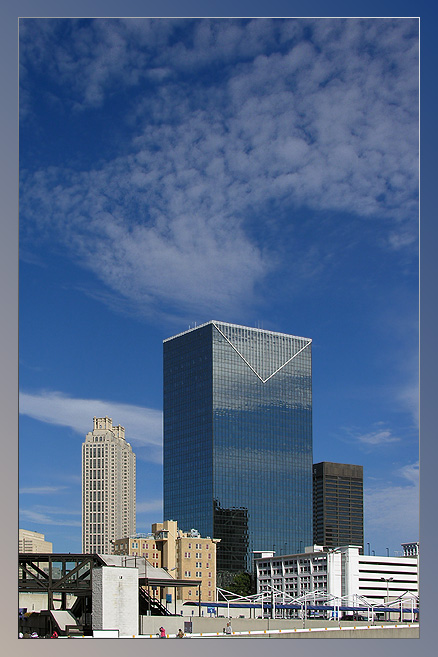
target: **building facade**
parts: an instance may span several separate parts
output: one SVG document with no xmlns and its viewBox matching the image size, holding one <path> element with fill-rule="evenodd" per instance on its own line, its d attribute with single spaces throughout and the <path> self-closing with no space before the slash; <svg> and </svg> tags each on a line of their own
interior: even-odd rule
<svg viewBox="0 0 438 657">
<path fill-rule="evenodd" d="M 125 439 L 125 428 L 119 425 L 113 427 L 111 418 L 107 417 L 100 418 L 94 417 L 93 431 L 88 433 L 82 448 L 82 552 L 87 553 L 95 553 L 112 554 L 114 540 L 135 533 L 136 525 L 136 460 L 130 444 Z"/>
<path fill-rule="evenodd" d="M 359 465 L 325 462 L 313 464 L 313 540 L 314 544 L 333 548 L 342 545 L 360 545 L 362 552 L 364 547 L 363 486 L 363 467 Z"/>
<path fill-rule="evenodd" d="M 252 551 L 257 550 L 296 550 L 312 541 L 312 408 L 311 339 L 214 321 L 210 321 L 164 341 L 164 516 L 176 519 L 185 532 L 196 526 L 202 534 L 218 538 L 217 569 L 221 575 L 220 584 L 225 587 L 228 574 L 252 570 Z"/>
<path fill-rule="evenodd" d="M 198 580 L 201 584 L 201 599 L 206 602 L 216 600 L 216 546 L 218 541 L 209 537 L 202 537 L 198 531 L 193 529 L 189 532 L 182 532 L 177 526 L 177 522 L 172 520 L 153 524 L 151 534 L 140 534 L 114 541 L 114 554 L 137 556 L 144 558 L 153 566 L 157 568 L 165 568 L 175 579 L 186 580 Z M 177 598 L 186 601 L 197 601 L 199 596 L 198 587 L 181 587 L 177 592 Z"/>
<path fill-rule="evenodd" d="M 418 596 L 419 589 L 418 580 L 418 557 L 365 556 L 361 554 L 358 546 L 346 546 L 330 550 L 324 549 L 320 546 L 311 546 L 303 554 L 265 557 L 255 561 L 258 592 L 271 590 L 271 587 L 296 600 L 307 594 L 315 593 L 317 602 L 319 597 L 322 602 L 327 594 L 339 599 L 349 597 L 349 603 L 365 598 L 370 604 L 383 604 L 396 601 L 404 596 Z"/>
<path fill-rule="evenodd" d="M 403 555 L 406 556 L 418 556 L 419 554 L 419 543 L 418 541 L 416 542 L 402 543 L 401 546 L 403 550 Z"/>
<path fill-rule="evenodd" d="M 50 542 L 45 540 L 45 536 L 44 534 L 24 529 L 19 529 L 19 553 L 53 553 L 53 544 Z"/>
</svg>

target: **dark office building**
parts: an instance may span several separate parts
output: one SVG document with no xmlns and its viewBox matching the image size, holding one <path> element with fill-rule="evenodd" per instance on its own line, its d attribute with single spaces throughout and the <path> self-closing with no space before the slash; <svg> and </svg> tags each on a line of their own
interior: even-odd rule
<svg viewBox="0 0 438 657">
<path fill-rule="evenodd" d="M 363 466 L 328 462 L 322 462 L 313 465 L 313 510 L 314 544 L 330 547 L 353 545 L 364 547 L 363 518 Z"/>
<path fill-rule="evenodd" d="M 312 544 L 312 422 L 311 339 L 213 321 L 164 340 L 164 517 L 174 519 L 183 530 L 198 529 L 202 535 L 221 539 L 217 549 L 217 570 L 223 574 L 252 569 L 252 550 L 275 550 L 277 554 L 298 552 L 300 545 Z"/>
</svg>

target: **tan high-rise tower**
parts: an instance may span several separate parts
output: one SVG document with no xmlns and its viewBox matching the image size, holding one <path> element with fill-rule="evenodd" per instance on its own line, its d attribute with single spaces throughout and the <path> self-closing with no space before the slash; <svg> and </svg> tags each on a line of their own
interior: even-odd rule
<svg viewBox="0 0 438 657">
<path fill-rule="evenodd" d="M 94 430 L 88 433 L 82 446 L 82 552 L 87 553 L 103 553 L 109 554 L 113 552 L 112 541 L 130 535 L 136 532 L 136 458 L 129 443 L 125 439 L 125 428 L 119 425 L 113 427 L 111 417 L 98 418 L 94 417 Z"/>
</svg>

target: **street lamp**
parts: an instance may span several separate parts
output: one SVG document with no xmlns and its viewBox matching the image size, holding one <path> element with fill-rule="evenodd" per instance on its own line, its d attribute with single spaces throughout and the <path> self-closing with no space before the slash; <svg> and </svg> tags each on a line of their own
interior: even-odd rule
<svg viewBox="0 0 438 657">
<path fill-rule="evenodd" d="M 394 578 L 392 577 L 389 578 L 381 577 L 381 581 L 385 581 L 386 582 L 387 590 L 387 606 L 389 603 L 389 582 L 393 581 Z M 387 620 L 387 613 L 385 610 L 385 620 Z"/>
</svg>

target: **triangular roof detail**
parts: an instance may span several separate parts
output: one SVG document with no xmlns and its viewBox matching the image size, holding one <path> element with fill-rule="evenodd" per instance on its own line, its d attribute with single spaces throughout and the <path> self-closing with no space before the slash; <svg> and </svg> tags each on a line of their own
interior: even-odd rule
<svg viewBox="0 0 438 657">
<path fill-rule="evenodd" d="M 217 322 L 211 323 L 261 381 L 265 383 L 274 376 L 305 349 L 311 343 L 311 339 L 266 331 Z M 268 347 L 270 341 L 272 349 Z"/>
</svg>

